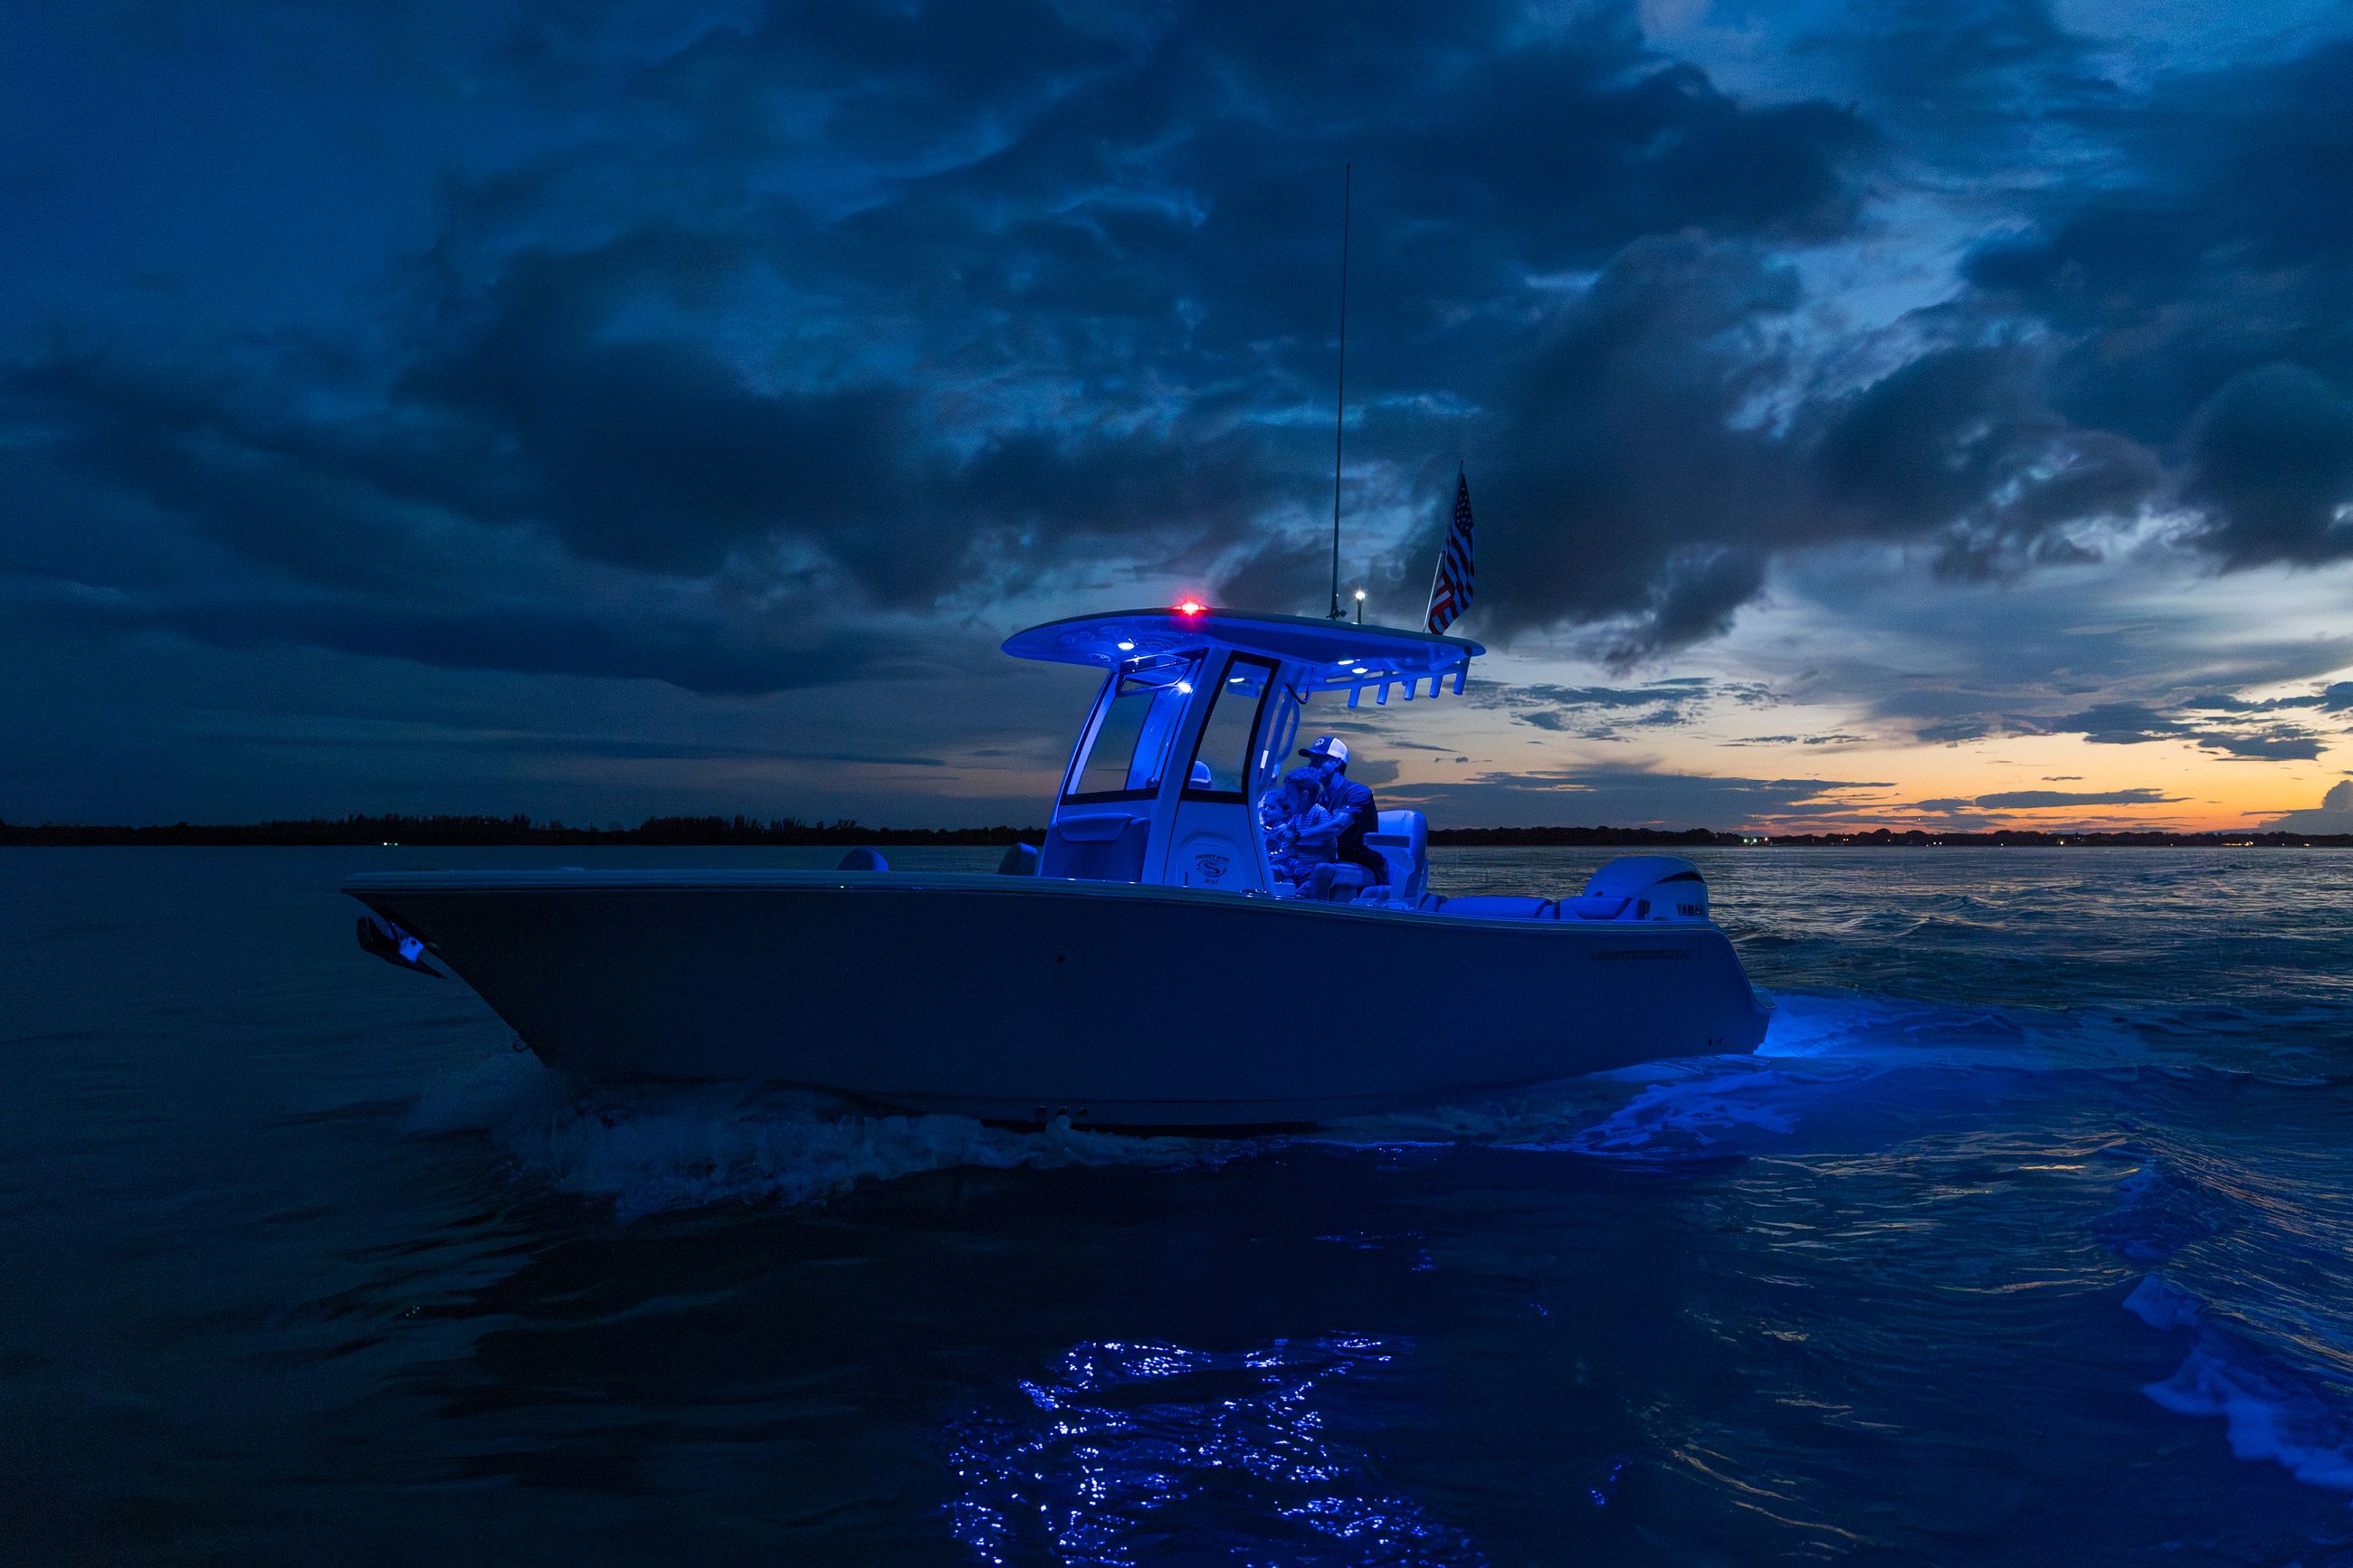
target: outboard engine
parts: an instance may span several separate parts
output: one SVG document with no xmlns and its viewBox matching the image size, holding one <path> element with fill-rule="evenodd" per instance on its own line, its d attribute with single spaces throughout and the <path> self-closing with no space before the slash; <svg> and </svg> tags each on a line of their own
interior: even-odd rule
<svg viewBox="0 0 2353 1568">
<path fill-rule="evenodd" d="M 1620 858 L 1604 865 L 1590 879 L 1583 890 L 1587 898 L 1610 898 L 1629 900 L 1630 906 L 1618 918 L 1641 921 L 1703 920 L 1709 918 L 1708 893 L 1703 878 L 1694 863 L 1678 857 L 1648 855 Z"/>
</svg>

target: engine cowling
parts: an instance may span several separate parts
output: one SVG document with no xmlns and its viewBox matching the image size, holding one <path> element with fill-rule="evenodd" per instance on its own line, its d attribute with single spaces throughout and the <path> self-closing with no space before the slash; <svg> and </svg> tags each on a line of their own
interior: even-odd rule
<svg viewBox="0 0 2353 1568">
<path fill-rule="evenodd" d="M 1709 919 L 1709 900 L 1705 882 L 1694 864 L 1676 856 L 1635 856 L 1615 858 L 1594 872 L 1583 892 L 1588 898 L 1620 898 L 1630 901 L 1623 918 L 1651 921 Z"/>
</svg>

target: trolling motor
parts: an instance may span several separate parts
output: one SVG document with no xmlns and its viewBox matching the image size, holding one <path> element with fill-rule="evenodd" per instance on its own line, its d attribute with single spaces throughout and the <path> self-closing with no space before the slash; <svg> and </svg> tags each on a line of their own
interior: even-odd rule
<svg viewBox="0 0 2353 1568">
<path fill-rule="evenodd" d="M 401 968 L 436 978 L 446 977 L 425 960 L 426 942 L 389 921 L 379 922 L 375 916 L 363 915 L 358 918 L 356 934 L 358 944 L 363 951 Z"/>
</svg>

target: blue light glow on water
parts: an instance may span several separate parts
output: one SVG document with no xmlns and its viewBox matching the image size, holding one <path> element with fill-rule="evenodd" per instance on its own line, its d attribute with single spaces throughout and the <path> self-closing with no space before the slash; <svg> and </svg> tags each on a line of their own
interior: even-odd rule
<svg viewBox="0 0 2353 1568">
<path fill-rule="evenodd" d="M 582 851 L 12 851 L 0 858 L 0 1035 L 11 1070 L 0 1121 L 0 1504 L 24 1561 L 1272 1563 L 2353 1562 L 2353 855 L 2197 851 L 1746 851 L 1702 856 L 1717 912 L 1780 1010 L 1760 1055 L 1653 1065 L 1495 1105 L 1377 1118 L 1278 1141 L 1144 1139 L 872 1115 L 776 1089 L 584 1087 L 541 1069 L 460 986 L 405 974 L 356 951 L 338 875 L 391 865 L 578 862 Z M 1432 868 L 1440 892 L 1563 891 L 1583 884 L 1591 852 L 1454 850 Z M 616 851 L 614 860 L 788 864 L 793 855 Z M 1302 1019 L 1378 999 L 1319 978 Z M 984 849 L 904 858 L 993 867 Z"/>
<path fill-rule="evenodd" d="M 1072 1348 L 1011 1397 L 953 1420 L 951 1463 L 960 1489 L 949 1510 L 954 1534 L 988 1562 L 1144 1563 L 1157 1560 L 1173 1534 L 1196 1556 L 1307 1563 L 1453 1564 L 1484 1562 L 1474 1543 L 1409 1498 L 1385 1493 L 1367 1453 L 1335 1436 L 1324 1413 L 1323 1385 L 1358 1371 L 1378 1371 L 1411 1347 L 1377 1340 L 1338 1335 L 1308 1343 L 1280 1342 L 1244 1352 L 1210 1352 L 1164 1342 L 1089 1342 Z"/>
</svg>

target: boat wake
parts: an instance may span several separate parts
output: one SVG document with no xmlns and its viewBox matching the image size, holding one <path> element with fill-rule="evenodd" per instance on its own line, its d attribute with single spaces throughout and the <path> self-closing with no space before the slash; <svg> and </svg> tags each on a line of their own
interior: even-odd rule
<svg viewBox="0 0 2353 1568">
<path fill-rule="evenodd" d="M 2241 1459 L 2274 1461 L 2305 1483 L 2353 1492 L 2353 1345 L 2330 1342 L 2327 1302 L 2300 1303 L 2275 1280 L 2252 1279 L 2230 1258 L 2232 1240 L 2250 1228 L 2260 1228 L 2280 1210 L 2260 1188 L 2235 1172 L 2229 1190 L 2182 1175 L 2154 1160 L 2118 1184 L 2116 1206 L 2098 1227 L 2103 1240 L 2130 1263 L 2161 1266 L 2140 1279 L 2121 1305 L 2152 1329 L 2190 1338 L 2183 1361 L 2170 1376 L 2147 1384 L 2142 1391 L 2158 1405 L 2186 1415 L 2222 1419 L 2232 1453 Z M 2147 1152 L 2125 1145 L 2126 1157 L 2144 1157 Z"/>
<path fill-rule="evenodd" d="M 2170 1377 L 2147 1384 L 2143 1392 L 2158 1405 L 2185 1415 L 2222 1418 L 2232 1454 L 2242 1459 L 2276 1461 L 2300 1480 L 2334 1489 L 2353 1491 L 2353 1423 L 2315 1382 L 2232 1333 L 2205 1324 L 2205 1305 L 2154 1275 L 2143 1279 L 2124 1305 L 2154 1328 L 2192 1330 L 2197 1337 L 2180 1366 Z"/>
<path fill-rule="evenodd" d="M 429 1087 L 407 1119 L 406 1130 L 417 1136 L 476 1133 L 487 1136 L 522 1175 L 572 1194 L 605 1202 L 625 1221 L 660 1212 L 731 1204 L 789 1205 L 825 1200 L 859 1184 L 954 1168 L 1040 1169 L 1082 1165 L 1184 1166 L 1218 1159 L 1217 1146 L 1177 1137 L 1144 1138 L 1075 1131 L 1060 1125 L 1023 1132 L 952 1115 L 875 1115 L 818 1092 L 743 1085 L 595 1085 L 556 1073 L 528 1056 L 509 1053 L 448 1075 Z"/>
<path fill-rule="evenodd" d="M 1107 1166 L 1178 1172 L 1288 1149 L 1438 1161 L 1461 1147 L 1610 1163 L 1625 1170 L 1693 1171 L 1751 1157 L 1894 1156 L 1981 1140 L 1984 1128 L 2042 1095 L 2107 1158 L 2133 1163 L 2092 1228 L 2106 1249 L 2142 1275 L 2122 1305 L 2152 1330 L 2185 1338 L 2179 1368 L 2143 1391 L 2166 1410 L 2222 1421 L 2233 1454 L 2279 1464 L 2303 1482 L 2353 1492 L 2353 1336 L 2330 1298 L 2352 1217 L 2327 1170 L 2284 1176 L 2274 1155 L 2233 1164 L 2189 1135 L 2168 1142 L 2153 1129 L 2165 1121 L 2194 1127 L 2257 1088 L 2313 1105 L 2299 1046 L 2232 1064 L 2166 1059 L 2176 1035 L 2266 1037 L 2263 1019 L 2198 1017 L 2194 1032 L 2175 1015 L 1957 1008 L 1848 996 L 1786 994 L 1767 1046 L 1757 1055 L 1645 1064 L 1492 1104 L 1371 1117 L 1293 1136 L 1203 1139 L 996 1127 L 956 1115 L 881 1116 L 818 1093 L 730 1085 L 595 1085 L 555 1073 L 529 1057 L 506 1052 L 434 1082 L 406 1118 L 411 1134 L 483 1136 L 523 1179 L 608 1205 L 618 1220 L 715 1205 L 818 1204 L 864 1184 L 962 1167 L 1014 1171 Z M 978 1473 L 970 1526 L 987 1536 L 1004 1502 Z M 2118 1121 L 2148 1125 L 2117 1142 Z"/>
<path fill-rule="evenodd" d="M 1801 1005 L 1800 1048 L 1776 1058 L 1747 1057 L 1646 1064 L 1494 1104 L 1358 1119 L 1303 1139 L 1145 1137 L 1069 1129 L 1014 1130 L 954 1115 L 881 1115 L 819 1092 L 732 1084 L 596 1084 L 552 1070 L 529 1055 L 508 1051 L 447 1074 L 428 1086 L 405 1122 L 412 1135 L 477 1134 L 487 1138 L 522 1178 L 609 1205 L 621 1221 L 669 1211 L 733 1204 L 795 1205 L 824 1201 L 862 1184 L 957 1168 L 1042 1170 L 1079 1166 L 1191 1168 L 1303 1141 L 1340 1146 L 1483 1145 L 1653 1163 L 1725 1159 L 1785 1139 L 1809 1108 L 1819 1110 L 1825 1084 L 1870 1069 L 1831 1060 L 1831 1037 L 1875 1035 L 1869 1017 L 1831 1025 Z"/>
<path fill-rule="evenodd" d="M 570 1193 L 610 1202 L 620 1217 L 724 1203 L 796 1204 L 825 1199 L 862 1183 L 957 1167 L 1032 1169 L 1110 1165 L 1182 1169 L 1292 1144 L 1395 1150 L 1476 1146 L 1665 1166 L 1786 1151 L 1865 1152 L 1968 1117 L 1989 1098 L 2079 1074 L 2100 1079 L 2316 1081 L 2166 1061 L 2168 1044 L 2183 1031 L 2174 1014 L 1970 1008 L 1848 995 L 1782 994 L 1769 1038 L 1755 1055 L 1648 1062 L 1481 1103 L 1353 1118 L 1301 1136 L 1202 1138 L 1095 1132 L 1058 1125 L 1023 1131 L 955 1115 L 882 1115 L 821 1093 L 734 1084 L 594 1084 L 550 1070 L 532 1057 L 510 1052 L 448 1074 L 427 1089 L 407 1121 L 412 1133 L 483 1133 L 525 1173 Z M 2126 1239 L 2113 1244 L 2136 1262 L 2154 1242 Z M 2204 1009 L 2195 1033 L 2211 1041 L 2219 1025 Z M 2252 1036 L 2265 1026 L 2251 1016 L 2240 1024 Z"/>
</svg>

